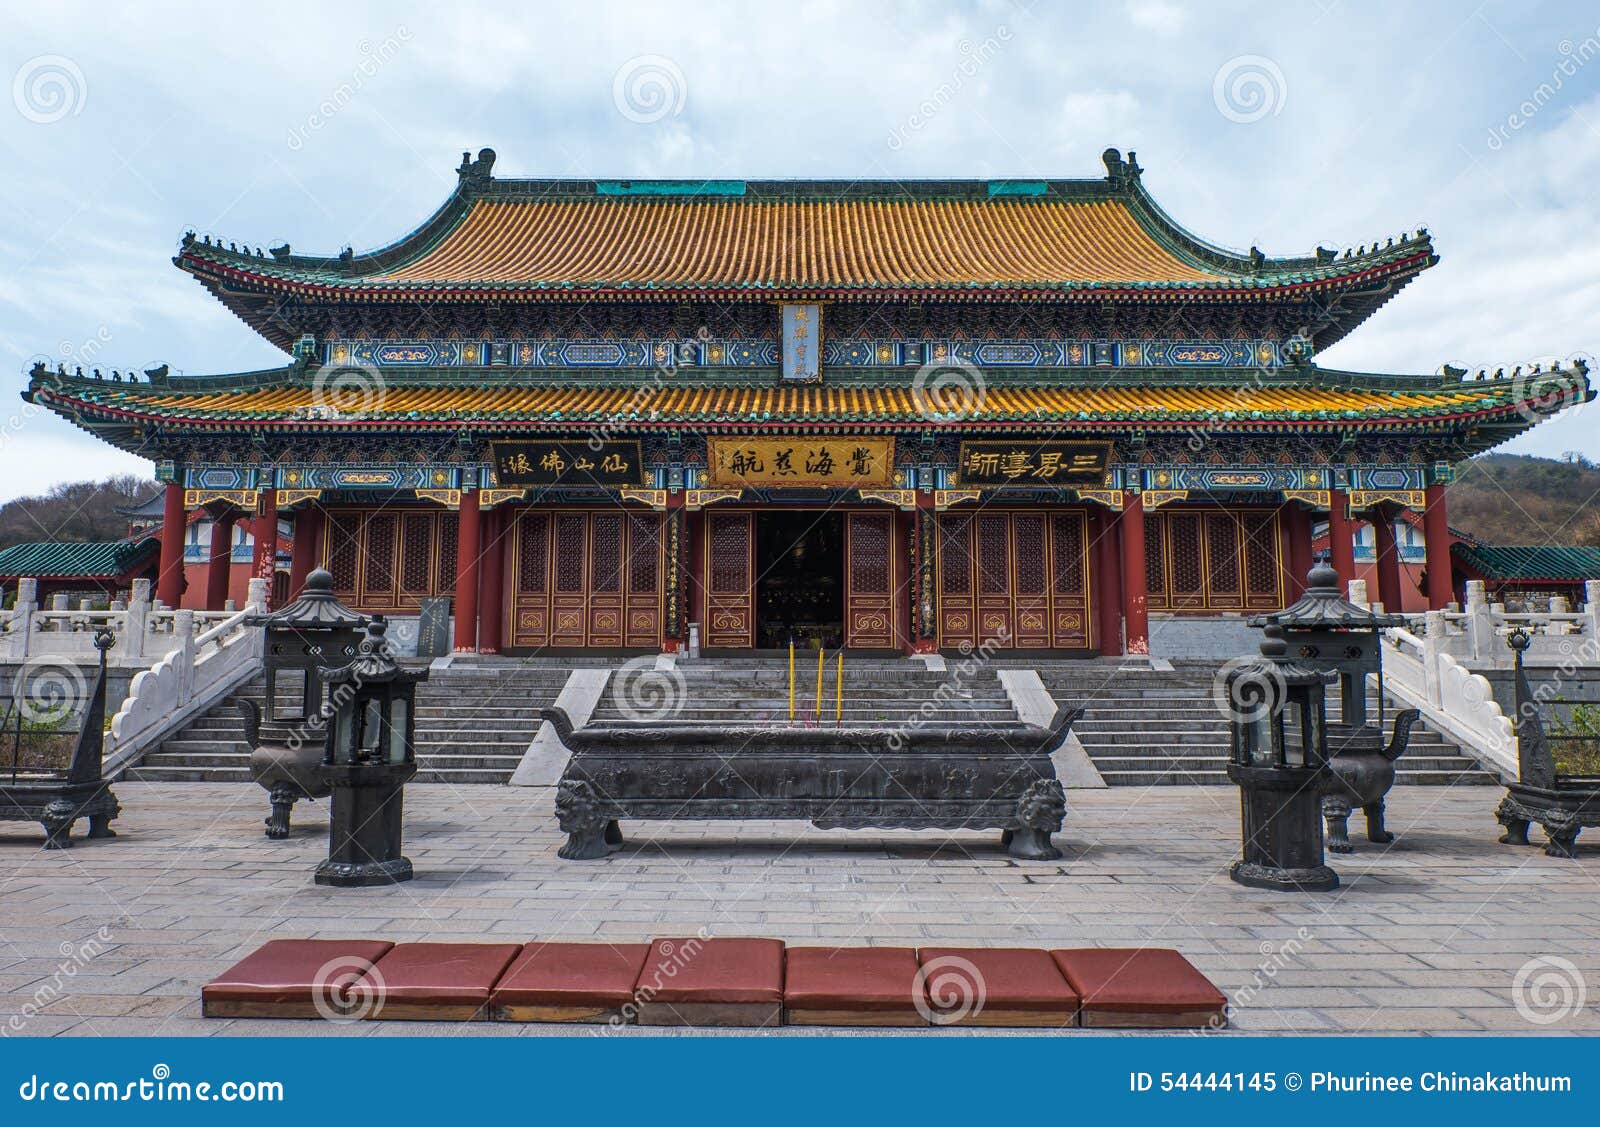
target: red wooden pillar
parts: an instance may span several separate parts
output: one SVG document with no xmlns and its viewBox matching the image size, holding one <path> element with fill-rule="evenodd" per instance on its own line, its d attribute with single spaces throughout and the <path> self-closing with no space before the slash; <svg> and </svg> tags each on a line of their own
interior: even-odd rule
<svg viewBox="0 0 1600 1127">
<path fill-rule="evenodd" d="M 1348 594 L 1348 584 L 1357 578 L 1354 556 L 1354 529 L 1348 512 L 1348 495 L 1344 490 L 1334 489 L 1330 491 L 1329 536 L 1331 563 L 1339 576 L 1342 594 Z"/>
<path fill-rule="evenodd" d="M 913 653 L 938 653 L 938 625 L 940 614 L 935 579 L 925 573 L 925 567 L 937 571 L 934 558 L 938 541 L 935 496 L 932 491 L 918 488 L 915 493 L 916 509 L 909 515 L 912 523 L 910 540 L 911 544 L 910 578 L 912 611 L 911 649 Z"/>
<path fill-rule="evenodd" d="M 1374 533 L 1375 555 L 1375 565 L 1378 579 L 1379 599 L 1387 613 L 1399 613 L 1402 608 L 1402 593 L 1399 556 L 1392 514 L 1386 510 L 1379 508 L 1373 510 L 1370 519 Z"/>
<path fill-rule="evenodd" d="M 288 599 L 297 598 L 303 589 L 307 576 L 314 570 L 320 557 L 324 518 L 322 510 L 313 503 L 297 513 L 294 522 L 294 541 L 291 556 L 291 566 Z"/>
<path fill-rule="evenodd" d="M 214 518 L 211 525 L 211 538 L 208 555 L 205 606 L 207 611 L 219 611 L 223 609 L 227 599 L 231 566 L 232 542 L 236 516 L 233 511 L 229 510 Z"/>
<path fill-rule="evenodd" d="M 258 511 L 253 530 L 254 544 L 251 577 L 266 580 L 266 594 L 268 606 L 272 605 L 277 552 L 277 518 L 276 489 L 269 486 L 261 490 Z"/>
<path fill-rule="evenodd" d="M 1424 530 L 1426 565 L 1426 582 L 1429 610 L 1444 610 L 1454 597 L 1449 533 L 1445 499 L 1445 487 L 1440 484 L 1426 486 L 1425 497 Z"/>
<path fill-rule="evenodd" d="M 1105 656 L 1119 656 L 1123 653 L 1121 563 L 1117 542 L 1119 534 L 1118 515 L 1114 510 L 1093 508 L 1089 511 L 1094 520 L 1090 530 L 1093 536 L 1097 586 L 1094 593 L 1099 631 L 1099 652 Z"/>
<path fill-rule="evenodd" d="M 1284 514 L 1288 544 L 1287 569 L 1290 573 L 1287 588 L 1291 602 L 1304 594 L 1306 587 L 1306 579 L 1312 565 L 1312 524 L 1309 511 L 1299 502 L 1290 502 L 1285 506 Z"/>
<path fill-rule="evenodd" d="M 485 545 L 480 586 L 482 614 L 479 629 L 479 651 L 483 653 L 498 653 L 501 649 L 504 614 L 504 546 L 508 525 L 504 517 L 504 511 L 501 507 L 492 509 L 482 519 Z"/>
<path fill-rule="evenodd" d="M 1131 491 L 1125 494 L 1125 506 L 1120 520 L 1122 559 L 1122 600 L 1126 637 L 1126 651 L 1131 654 L 1148 654 L 1148 595 L 1145 550 L 1145 532 L 1142 494 Z"/>
<path fill-rule="evenodd" d="M 184 551 L 187 528 L 183 486 L 175 482 L 165 485 L 162 529 L 160 538 L 159 567 L 157 585 L 157 598 L 169 608 L 178 608 L 184 589 Z"/>
<path fill-rule="evenodd" d="M 478 492 L 463 490 L 458 513 L 457 576 L 455 600 L 454 650 L 463 653 L 475 652 L 477 647 L 479 564 L 480 548 L 480 509 Z"/>
</svg>

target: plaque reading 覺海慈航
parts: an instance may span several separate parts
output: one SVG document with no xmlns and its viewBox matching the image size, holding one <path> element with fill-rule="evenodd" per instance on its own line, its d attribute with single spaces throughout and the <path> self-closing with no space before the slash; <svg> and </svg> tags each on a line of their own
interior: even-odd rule
<svg viewBox="0 0 1600 1127">
<path fill-rule="evenodd" d="M 712 488 L 775 487 L 885 487 L 892 484 L 894 464 L 894 438 L 876 436 L 833 438 L 708 438 L 708 480 Z"/>
</svg>

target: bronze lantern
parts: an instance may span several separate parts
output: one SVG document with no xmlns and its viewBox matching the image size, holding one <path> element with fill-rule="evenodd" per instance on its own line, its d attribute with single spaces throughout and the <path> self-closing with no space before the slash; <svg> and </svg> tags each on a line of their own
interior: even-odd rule
<svg viewBox="0 0 1600 1127">
<path fill-rule="evenodd" d="M 1236 882 L 1257 888 L 1304 891 L 1326 891 L 1338 887 L 1338 875 L 1324 863 L 1321 795 L 1328 768 L 1328 741 L 1323 673 L 1289 659 L 1281 626 L 1267 625 L 1260 655 L 1232 667 L 1225 684 L 1230 704 L 1231 749 L 1228 775 L 1241 789 L 1243 851 L 1229 873 Z"/>
<path fill-rule="evenodd" d="M 403 785 L 415 775 L 414 726 L 416 684 L 428 678 L 426 670 L 406 671 L 394 661 L 385 639 L 387 622 L 380 615 L 373 619 L 355 660 L 343 667 L 319 671 L 332 712 L 318 774 L 332 792 L 329 856 L 316 869 L 315 883 L 350 888 L 395 883 L 413 878 L 412 864 L 402 853 Z"/>
</svg>

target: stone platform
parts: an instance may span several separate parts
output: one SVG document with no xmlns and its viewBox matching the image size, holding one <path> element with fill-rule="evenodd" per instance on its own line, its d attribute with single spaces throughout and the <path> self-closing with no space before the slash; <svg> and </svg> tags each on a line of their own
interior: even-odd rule
<svg viewBox="0 0 1600 1127">
<path fill-rule="evenodd" d="M 308 804 L 288 841 L 263 839 L 259 791 L 232 784 L 125 784 L 118 840 L 42 853 L 36 826 L 0 824 L 0 1035 L 416 1034 L 531 1035 L 574 1032 L 563 1027 L 201 1019 L 199 986 L 268 938 L 379 936 L 392 940 L 637 940 L 663 935 L 773 935 L 797 944 L 932 946 L 1163 946 L 1179 948 L 1232 999 L 1233 1028 L 1212 1037 L 1281 1032 L 1600 1033 L 1600 844 L 1580 844 L 1577 862 L 1495 844 L 1495 787 L 1409 787 L 1391 793 L 1389 824 L 1400 841 L 1331 859 L 1345 884 L 1331 895 L 1289 895 L 1241 889 L 1225 876 L 1237 848 L 1238 802 L 1234 789 L 1171 787 L 1072 792 L 1059 863 L 1020 865 L 995 852 L 986 834 L 824 832 L 788 823 L 631 824 L 627 850 L 579 867 L 555 857 L 560 842 L 548 789 L 420 785 L 407 788 L 407 849 L 419 878 L 394 889 L 333 890 L 312 885 L 311 870 L 325 852 L 326 804 Z M 1535 984 L 1568 973 L 1542 958 L 1572 964 L 1588 995 L 1580 1010 L 1542 1004 Z M 905 1036 L 963 1036 L 974 1030 L 935 1029 Z M 791 1036 L 842 1031 L 793 1028 L 766 1035 Z"/>
</svg>

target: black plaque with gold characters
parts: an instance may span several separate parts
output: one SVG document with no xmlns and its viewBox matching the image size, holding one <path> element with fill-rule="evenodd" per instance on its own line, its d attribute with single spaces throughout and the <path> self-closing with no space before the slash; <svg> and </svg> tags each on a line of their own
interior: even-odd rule
<svg viewBox="0 0 1600 1127">
<path fill-rule="evenodd" d="M 642 461 L 640 443 L 636 441 L 589 442 L 585 441 L 505 441 L 491 443 L 491 453 L 498 484 L 503 487 L 573 486 L 594 485 L 612 487 L 642 485 Z"/>
<path fill-rule="evenodd" d="M 1099 442 L 970 441 L 962 443 L 960 449 L 959 482 L 962 487 L 1047 487 L 1051 486 L 1098 487 L 1103 485 L 1110 458 L 1110 443 Z"/>
</svg>

